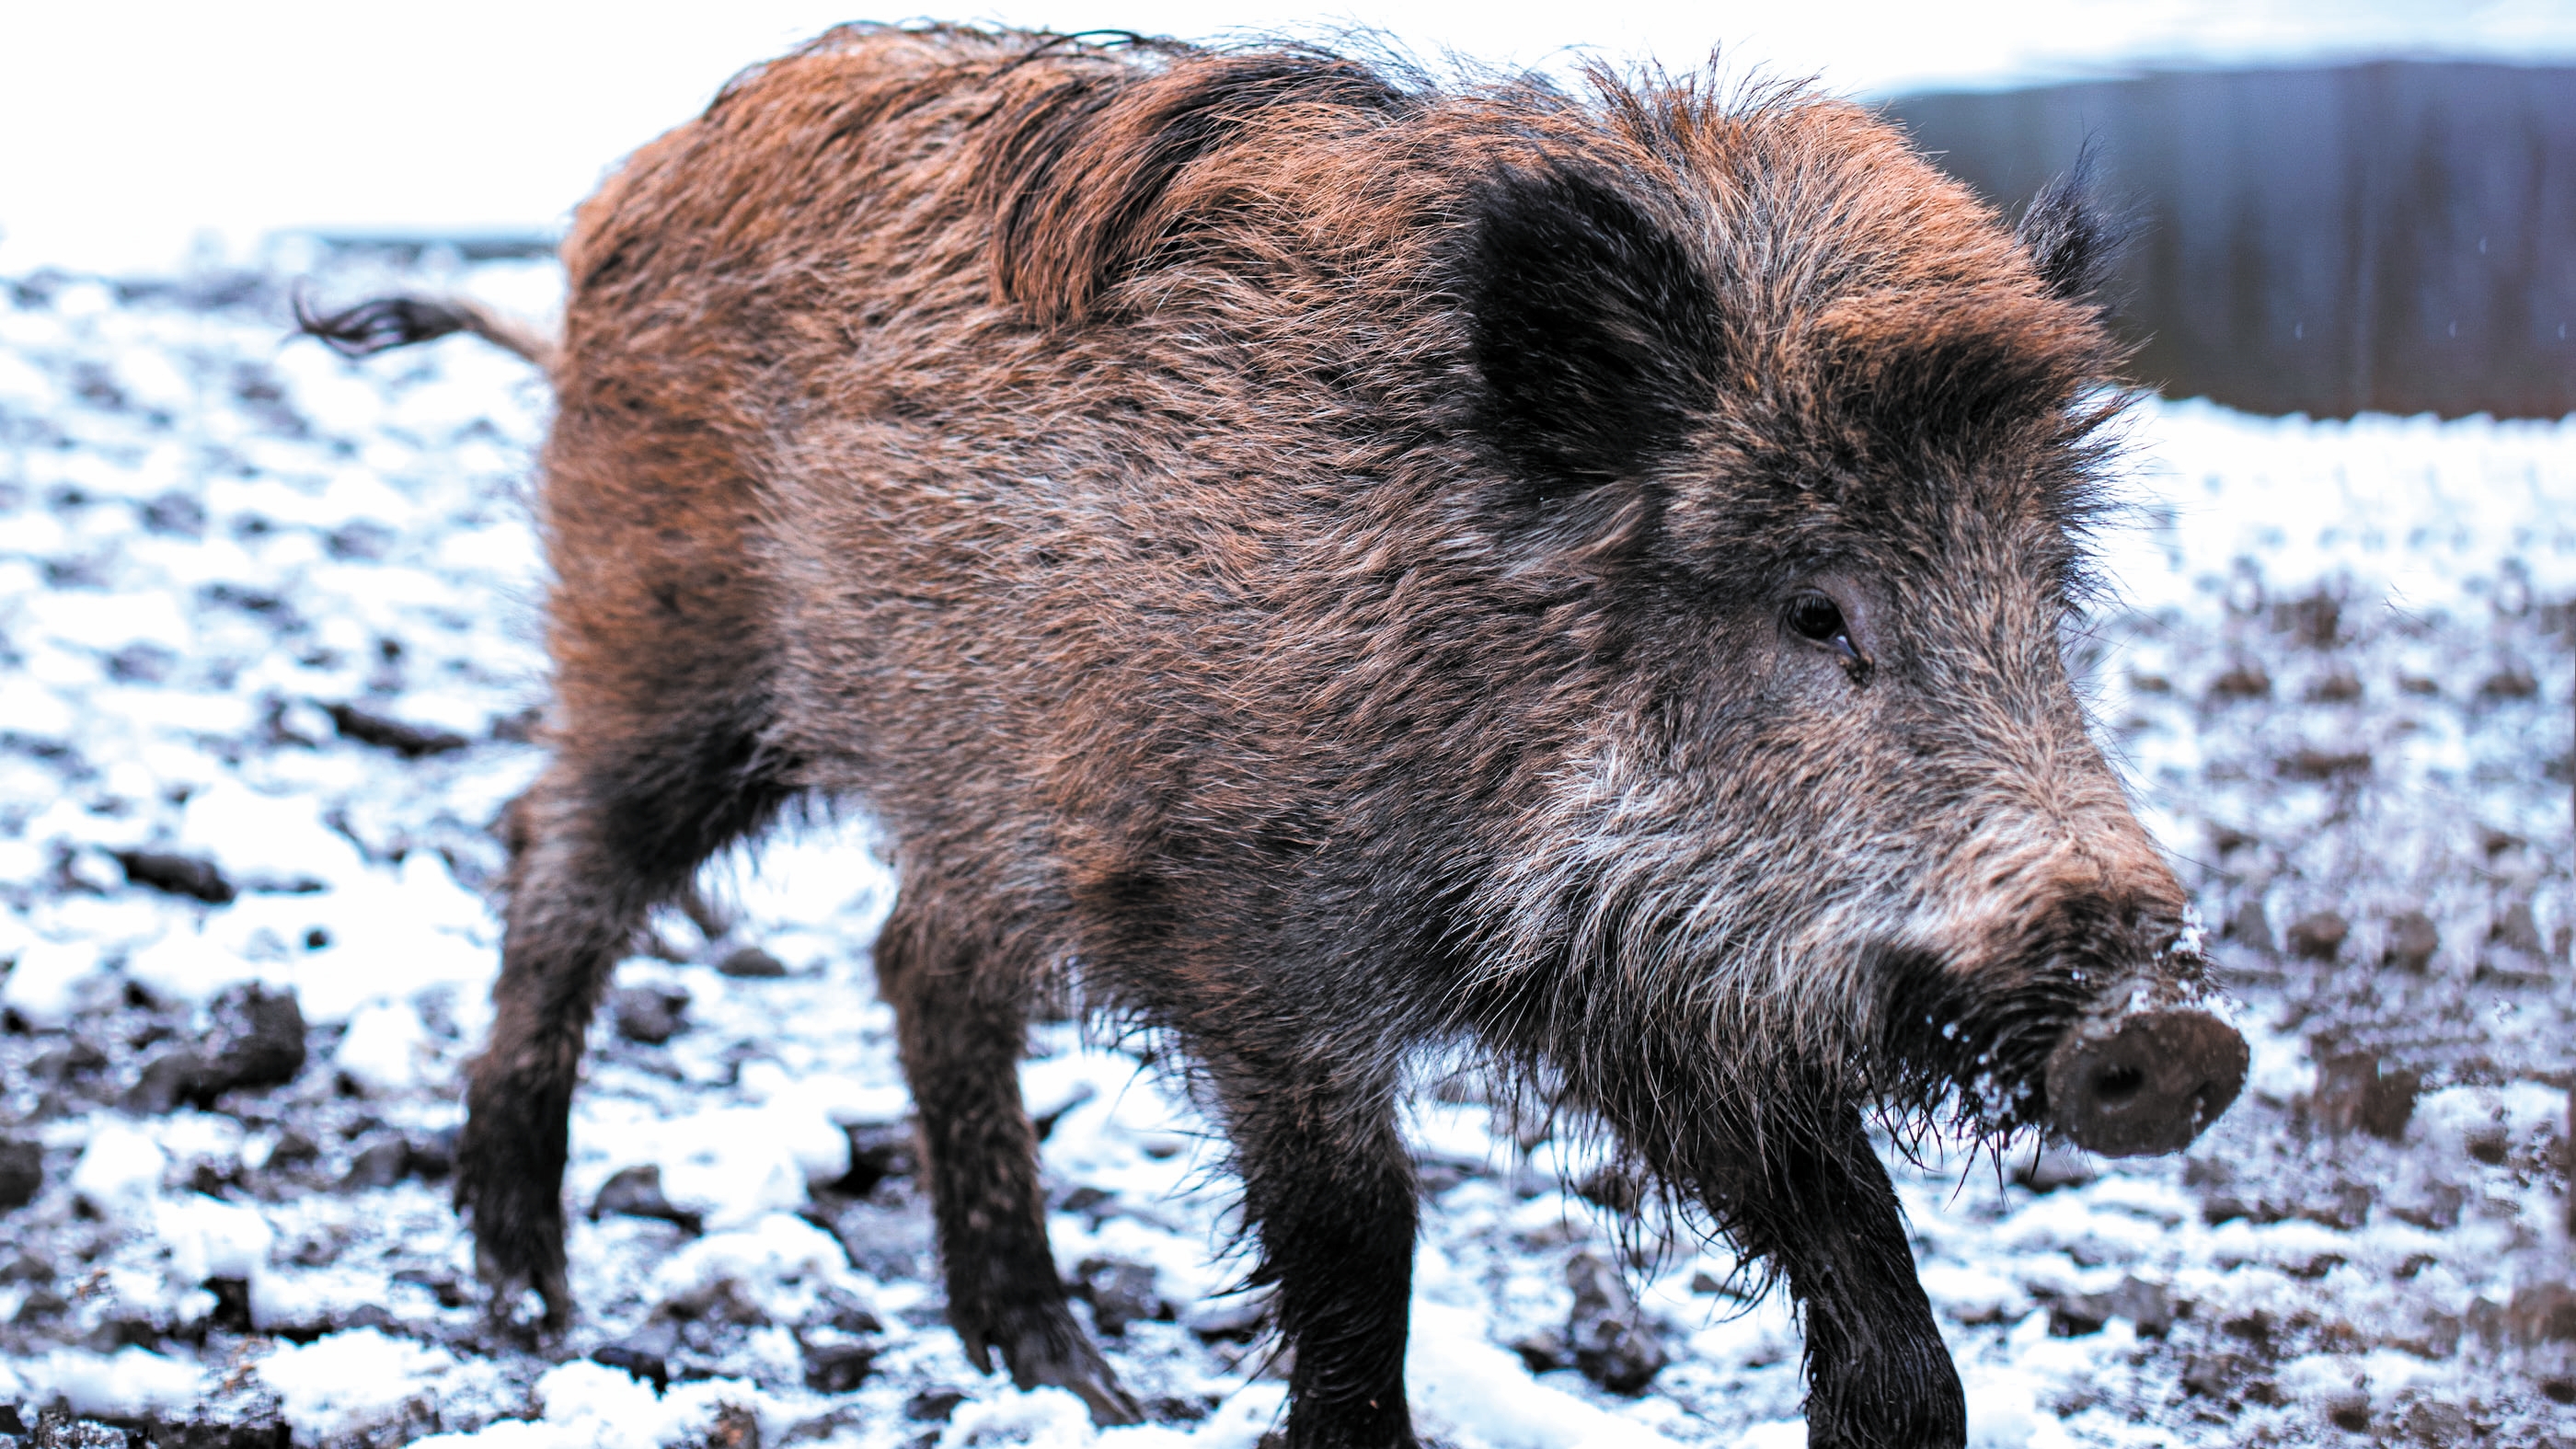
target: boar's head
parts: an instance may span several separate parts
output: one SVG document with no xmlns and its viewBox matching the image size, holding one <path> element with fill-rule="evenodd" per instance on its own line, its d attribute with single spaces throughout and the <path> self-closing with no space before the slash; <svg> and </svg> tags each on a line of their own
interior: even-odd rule
<svg viewBox="0 0 2576 1449">
<path fill-rule="evenodd" d="M 2233 1101 L 2246 1069 L 2244 1042 L 2205 1007 L 2204 967 L 2185 934 L 2185 895 L 2089 734 L 2060 643 L 2088 600 L 2087 529 L 2101 516 L 2120 353 L 2093 298 L 2108 241 L 2076 182 L 2050 190 L 2012 230 L 1858 110 L 1802 98 L 1730 110 L 1621 108 L 1611 93 L 1612 143 L 1503 159 L 1474 191 L 1449 264 L 1465 318 L 1470 430 L 1488 451 L 1489 508 L 1513 519 L 1515 608 L 1550 618 L 1581 649 L 1560 712 L 1530 730 L 1562 751 L 1518 812 L 1467 917 L 1482 923 L 1480 1011 L 1509 1022 L 1574 1097 L 1608 1110 L 1645 1157 L 1682 1168 L 1718 1135 L 1747 1150 L 1835 1105 L 1865 1101 L 1901 1121 L 1942 1110 L 1987 1133 L 2039 1123 L 2112 1155 L 2179 1150 Z"/>
</svg>

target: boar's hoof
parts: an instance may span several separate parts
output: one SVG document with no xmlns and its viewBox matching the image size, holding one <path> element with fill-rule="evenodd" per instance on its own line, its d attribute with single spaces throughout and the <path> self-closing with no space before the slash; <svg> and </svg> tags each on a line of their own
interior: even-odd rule
<svg viewBox="0 0 2576 1449">
<path fill-rule="evenodd" d="M 2051 1055 L 2045 1078 L 2052 1125 L 2085 1149 L 2108 1156 L 2140 1156 L 2180 1151 L 2231 1105 L 2242 1088 L 2249 1061 L 2248 1047 L 2237 1032 L 2203 1011 L 2156 1009 L 2081 1027 Z"/>
<path fill-rule="evenodd" d="M 1087 1337 L 1068 1323 L 1070 1335 L 1039 1330 L 1027 1332 L 1001 1348 L 1016 1387 L 1025 1390 L 1046 1384 L 1066 1389 L 1084 1402 L 1096 1427 L 1142 1424 L 1145 1415 L 1117 1381 L 1113 1371 Z"/>
</svg>

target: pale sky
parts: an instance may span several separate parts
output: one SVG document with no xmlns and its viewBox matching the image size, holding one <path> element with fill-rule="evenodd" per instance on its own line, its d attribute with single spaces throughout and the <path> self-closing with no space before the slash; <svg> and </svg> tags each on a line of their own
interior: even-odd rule
<svg viewBox="0 0 2576 1449">
<path fill-rule="evenodd" d="M 452 0 L 401 6 L 358 0 L 79 4 L 0 0 L 0 276 L 46 265 L 107 272 L 167 269 L 201 236 L 239 257 L 274 229 L 551 230 L 621 155 L 697 110 L 729 74 L 854 14 L 847 0 L 723 0 L 709 4 Z M 1310 34 L 1357 22 L 1380 28 L 1421 52 L 1545 66 L 1578 49 L 1689 66 L 1722 45 L 1728 68 L 1814 76 L 1843 93 L 1876 96 L 1941 85 L 1989 86 L 2179 64 L 2288 63 L 2394 55 L 2443 55 L 2532 62 L 2576 61 L 2576 0 L 1821 0 L 1817 3 L 1509 0 L 1006 0 L 942 17 L 1205 37 L 1258 29 Z"/>
</svg>

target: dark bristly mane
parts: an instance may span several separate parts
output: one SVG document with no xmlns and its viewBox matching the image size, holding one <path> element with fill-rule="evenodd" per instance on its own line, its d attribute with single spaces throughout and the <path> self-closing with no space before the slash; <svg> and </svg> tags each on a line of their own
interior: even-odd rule
<svg viewBox="0 0 2576 1449">
<path fill-rule="evenodd" d="M 1184 170 L 1242 137 L 1260 113 L 1291 110 L 1352 112 L 1379 119 L 1400 114 L 1411 101 L 1405 92 L 1363 64 L 1318 49 L 1298 47 L 1246 53 L 1180 52 L 1154 71 L 1098 69 L 1075 70 L 1018 98 L 990 123 L 974 180 L 996 215 L 990 254 L 996 289 L 1043 325 L 1082 321 L 1107 289 L 1194 222 L 1171 194 Z"/>
</svg>

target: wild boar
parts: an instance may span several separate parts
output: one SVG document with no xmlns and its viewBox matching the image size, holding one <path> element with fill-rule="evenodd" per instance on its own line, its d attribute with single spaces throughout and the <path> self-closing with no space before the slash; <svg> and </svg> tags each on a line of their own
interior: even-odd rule
<svg viewBox="0 0 2576 1449">
<path fill-rule="evenodd" d="M 2178 1150 L 2231 1102 L 2246 1066 L 2185 937 L 2185 895 L 2090 739 L 2059 641 L 2084 596 L 2122 357 L 2091 294 L 2109 238 L 2077 186 L 2053 188 L 2012 229 L 1863 109 L 1793 87 L 1729 90 L 1704 77 L 1434 80 L 1320 50 L 857 26 L 740 76 L 697 118 L 637 152 L 577 214 L 559 347 L 467 310 L 402 298 L 307 322 L 354 351 L 469 327 L 547 363 L 559 399 L 539 500 L 551 565 L 552 763 L 514 809 L 497 1023 L 471 1073 L 458 1188 L 491 1283 L 567 1317 L 561 1197 L 568 1106 L 592 1013 L 650 909 L 800 796 L 859 801 L 883 827 L 901 891 L 874 955 L 918 1111 L 954 1326 L 977 1364 L 1078 1392 L 1104 1424 L 1137 1412 L 1067 1308 L 1015 1071 L 1033 1003 L 1063 992 L 1178 1045 L 1232 1143 L 1246 1227 L 1292 1360 L 1289 1444 L 1413 1444 L 1402 1372 L 1419 1188 L 1395 1115 L 1408 1063 L 1459 1051 L 1610 1140 L 1794 1293 L 1804 1310 L 1812 1444 L 1960 1445 L 1965 1408 L 1866 1123 L 1948 1117 L 1989 1135 L 2035 1125 L 2112 1154 Z"/>
</svg>

